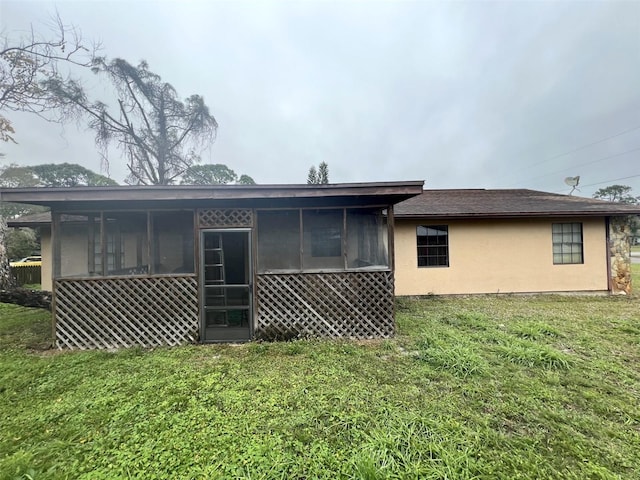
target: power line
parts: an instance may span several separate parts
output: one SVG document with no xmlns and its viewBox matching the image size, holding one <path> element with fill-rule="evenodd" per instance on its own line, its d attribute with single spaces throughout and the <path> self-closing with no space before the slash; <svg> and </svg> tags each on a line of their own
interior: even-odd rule
<svg viewBox="0 0 640 480">
<path fill-rule="evenodd" d="M 529 179 L 529 181 L 547 177 L 553 175 L 564 172 L 571 169 L 576 170 L 577 168 L 592 164 L 601 161 L 621 156 L 640 150 L 640 147 L 637 147 L 630 150 L 623 152 L 606 156 L 601 158 L 584 163 L 569 166 L 560 170 L 543 175 Z"/>
<path fill-rule="evenodd" d="M 640 125 L 636 126 L 618 133 L 602 139 L 582 146 L 576 148 L 570 151 L 557 155 L 537 164 L 531 165 L 533 166 L 553 160 L 560 157 L 574 153 L 578 151 L 589 147 L 617 137 L 636 130 L 640 129 Z"/>
<path fill-rule="evenodd" d="M 604 142 L 639 129 L 640 129 L 640 125 L 638 125 L 609 136 L 581 146 L 575 148 L 569 151 L 558 154 L 552 157 L 530 165 L 523 168 L 514 173 L 516 174 L 524 171 L 531 168 L 548 162 L 564 156 L 569 155 L 576 152 Z M 513 183 L 507 186 L 515 185 Z"/>
<path fill-rule="evenodd" d="M 581 187 L 585 187 L 594 186 L 602 184 L 616 181 L 623 180 L 631 178 L 640 177 L 640 174 L 635 174 L 637 175 L 634 175 L 618 178 L 605 181 L 601 182 L 584 185 L 580 185 Z"/>
</svg>

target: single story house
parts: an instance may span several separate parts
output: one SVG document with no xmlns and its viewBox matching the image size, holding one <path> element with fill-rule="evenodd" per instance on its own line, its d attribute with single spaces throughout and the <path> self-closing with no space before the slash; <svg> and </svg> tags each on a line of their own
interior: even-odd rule
<svg viewBox="0 0 640 480">
<path fill-rule="evenodd" d="M 394 334 L 394 224 L 393 205 L 423 192 L 423 181 L 311 185 L 142 186 L 0 189 L 0 200 L 51 207 L 49 228 L 42 228 L 43 288 L 51 287 L 55 342 L 59 348 L 112 348 L 132 346 L 172 345 L 188 342 L 245 341 L 254 338 L 289 338 L 309 335 L 360 338 L 387 337 Z"/>
<path fill-rule="evenodd" d="M 400 295 L 571 292 L 631 292 L 629 216 L 640 214 L 640 205 L 629 205 L 579 197 L 522 189 L 502 190 L 457 189 L 453 190 L 428 190 L 395 206 L 395 294 Z"/>
</svg>

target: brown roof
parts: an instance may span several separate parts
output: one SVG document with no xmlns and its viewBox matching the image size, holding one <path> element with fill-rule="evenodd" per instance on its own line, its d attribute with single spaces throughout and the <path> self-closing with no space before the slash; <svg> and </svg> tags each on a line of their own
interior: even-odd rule
<svg viewBox="0 0 640 480">
<path fill-rule="evenodd" d="M 573 196 L 523 189 L 488 190 L 482 189 L 452 189 L 448 190 L 425 190 L 422 194 L 401 202 L 394 207 L 395 217 L 405 218 L 500 217 L 514 217 L 529 216 L 533 217 L 552 216 L 588 216 L 633 215 L 640 214 L 640 205 L 631 205 Z"/>
<path fill-rule="evenodd" d="M 0 201 L 24 203 L 74 210 L 93 208 L 161 208 L 168 205 L 185 207 L 214 206 L 233 206 L 237 207 L 255 205 L 258 200 L 261 206 L 269 207 L 288 206 L 332 205 L 341 203 L 365 205 L 370 204 L 393 204 L 419 194 L 423 187 L 424 181 L 404 181 L 398 182 L 354 183 L 315 185 L 235 185 L 195 186 L 191 185 L 167 186 L 120 186 L 53 188 L 28 188 L 0 189 Z"/>
<path fill-rule="evenodd" d="M 11 219 L 7 219 L 7 225 L 10 227 L 36 227 L 46 225 L 51 223 L 51 212 L 43 212 L 29 215 L 25 215 L 17 218 Z"/>
</svg>

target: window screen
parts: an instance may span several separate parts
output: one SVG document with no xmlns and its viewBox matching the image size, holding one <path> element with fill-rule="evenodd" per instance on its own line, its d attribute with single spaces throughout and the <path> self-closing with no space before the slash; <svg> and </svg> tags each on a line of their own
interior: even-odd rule
<svg viewBox="0 0 640 480">
<path fill-rule="evenodd" d="M 259 211 L 258 216 L 258 225 L 257 229 L 258 243 L 258 267 L 261 272 L 276 270 L 297 270 L 301 269 L 300 260 L 300 212 L 296 210 L 288 210 L 284 211 Z"/>
<path fill-rule="evenodd" d="M 157 274 L 176 273 L 194 273 L 194 238 L 193 215 L 192 211 L 176 211 L 172 212 L 151 212 L 153 239 L 152 245 L 153 273 Z"/>
<path fill-rule="evenodd" d="M 343 245 L 344 209 L 335 209 L 319 210 L 303 210 L 303 269 L 344 269 Z"/>
</svg>

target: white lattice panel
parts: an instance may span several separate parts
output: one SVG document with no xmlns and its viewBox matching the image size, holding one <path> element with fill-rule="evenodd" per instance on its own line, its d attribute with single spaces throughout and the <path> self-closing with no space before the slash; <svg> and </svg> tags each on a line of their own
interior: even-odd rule
<svg viewBox="0 0 640 480">
<path fill-rule="evenodd" d="M 312 337 L 345 337 L 362 339 L 373 338 L 383 338 L 392 336 L 395 330 L 393 298 L 393 274 L 389 272 L 361 272 L 355 273 L 289 274 L 259 275 L 257 281 L 258 317 L 257 336 L 270 339 Z"/>
<path fill-rule="evenodd" d="M 55 301 L 56 343 L 59 348 L 86 349 L 143 346 L 175 345 L 197 341 L 199 329 L 197 279 L 193 276 L 115 278 L 111 279 L 59 280 L 55 282 Z"/>
<path fill-rule="evenodd" d="M 198 212 L 198 221 L 199 227 L 253 227 L 253 211 L 250 209 L 200 209 Z"/>
</svg>

